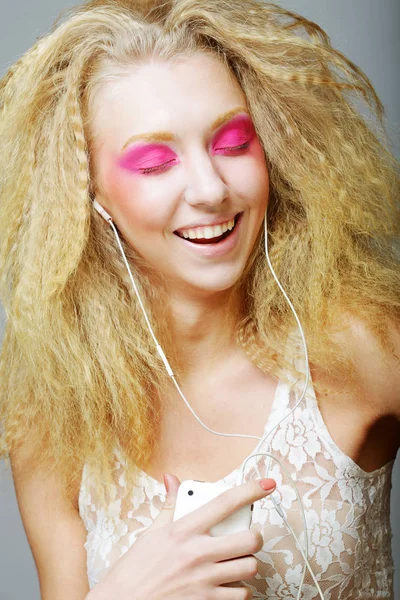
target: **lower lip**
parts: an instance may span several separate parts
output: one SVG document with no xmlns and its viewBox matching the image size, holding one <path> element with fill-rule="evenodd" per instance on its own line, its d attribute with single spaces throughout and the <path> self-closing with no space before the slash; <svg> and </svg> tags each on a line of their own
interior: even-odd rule
<svg viewBox="0 0 400 600">
<path fill-rule="evenodd" d="M 244 212 L 242 213 L 239 218 L 237 223 L 232 233 L 226 238 L 218 243 L 208 244 L 198 244 L 190 242 L 180 236 L 176 236 L 186 247 L 197 254 L 207 257 L 217 257 L 225 254 L 234 249 L 238 241 Z"/>
</svg>

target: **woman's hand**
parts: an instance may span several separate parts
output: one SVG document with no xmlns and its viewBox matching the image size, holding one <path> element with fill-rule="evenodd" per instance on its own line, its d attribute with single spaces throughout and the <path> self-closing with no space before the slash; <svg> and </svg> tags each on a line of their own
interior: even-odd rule
<svg viewBox="0 0 400 600">
<path fill-rule="evenodd" d="M 173 517 L 177 494 L 180 482 L 175 476 L 169 475 L 170 486 L 163 508 L 153 524 L 111 568 L 107 574 L 89 594 L 86 600 L 225 600 L 244 600 L 252 597 L 251 590 L 245 586 L 229 587 L 230 583 L 253 578 L 257 572 L 257 560 L 253 555 L 263 548 L 263 536 L 254 529 L 223 536 L 211 536 L 208 532 L 215 525 L 243 506 L 251 504 L 273 492 L 276 485 L 273 480 L 265 480 L 273 486 L 266 492 L 260 485 L 259 480 L 249 482 L 226 491 L 202 506 L 174 522 Z"/>
</svg>

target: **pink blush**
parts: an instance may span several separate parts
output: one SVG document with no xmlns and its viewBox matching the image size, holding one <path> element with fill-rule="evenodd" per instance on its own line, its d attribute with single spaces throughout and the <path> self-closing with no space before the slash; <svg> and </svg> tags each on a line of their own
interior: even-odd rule
<svg viewBox="0 0 400 600">
<path fill-rule="evenodd" d="M 172 160 L 177 157 L 172 150 L 165 146 L 157 144 L 146 144 L 144 145 L 137 146 L 132 149 L 127 151 L 118 161 L 118 165 L 122 168 L 132 171 L 140 172 L 141 170 L 159 166 L 168 161 Z"/>
<path fill-rule="evenodd" d="M 119 211 L 125 212 L 129 206 L 132 210 L 132 196 L 137 197 L 139 188 L 139 182 L 134 179 L 125 176 L 118 169 L 115 162 L 110 162 L 105 173 L 105 180 L 107 183 L 108 192 L 117 206 Z"/>
</svg>

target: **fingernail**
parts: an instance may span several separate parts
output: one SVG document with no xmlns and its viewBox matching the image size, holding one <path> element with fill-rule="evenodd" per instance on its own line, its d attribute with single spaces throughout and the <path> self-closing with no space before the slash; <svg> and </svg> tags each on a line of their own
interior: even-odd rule
<svg viewBox="0 0 400 600">
<path fill-rule="evenodd" d="M 169 483 L 168 478 L 166 474 L 163 474 L 164 484 L 165 484 L 166 492 L 169 493 Z"/>
<path fill-rule="evenodd" d="M 272 479 L 266 478 L 268 479 L 263 479 L 259 482 L 261 487 L 266 491 L 273 489 L 275 486 L 276 488 L 276 482 Z"/>
</svg>

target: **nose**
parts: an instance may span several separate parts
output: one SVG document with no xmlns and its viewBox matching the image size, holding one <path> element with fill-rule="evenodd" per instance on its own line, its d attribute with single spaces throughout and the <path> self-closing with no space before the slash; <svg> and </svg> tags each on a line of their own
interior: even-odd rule
<svg viewBox="0 0 400 600">
<path fill-rule="evenodd" d="M 217 206 L 223 202 L 228 196 L 228 187 L 217 170 L 210 157 L 206 156 L 199 157 L 198 155 L 191 163 L 187 170 L 187 177 L 185 193 L 185 199 L 188 204 L 193 205 L 200 205 Z"/>
</svg>

